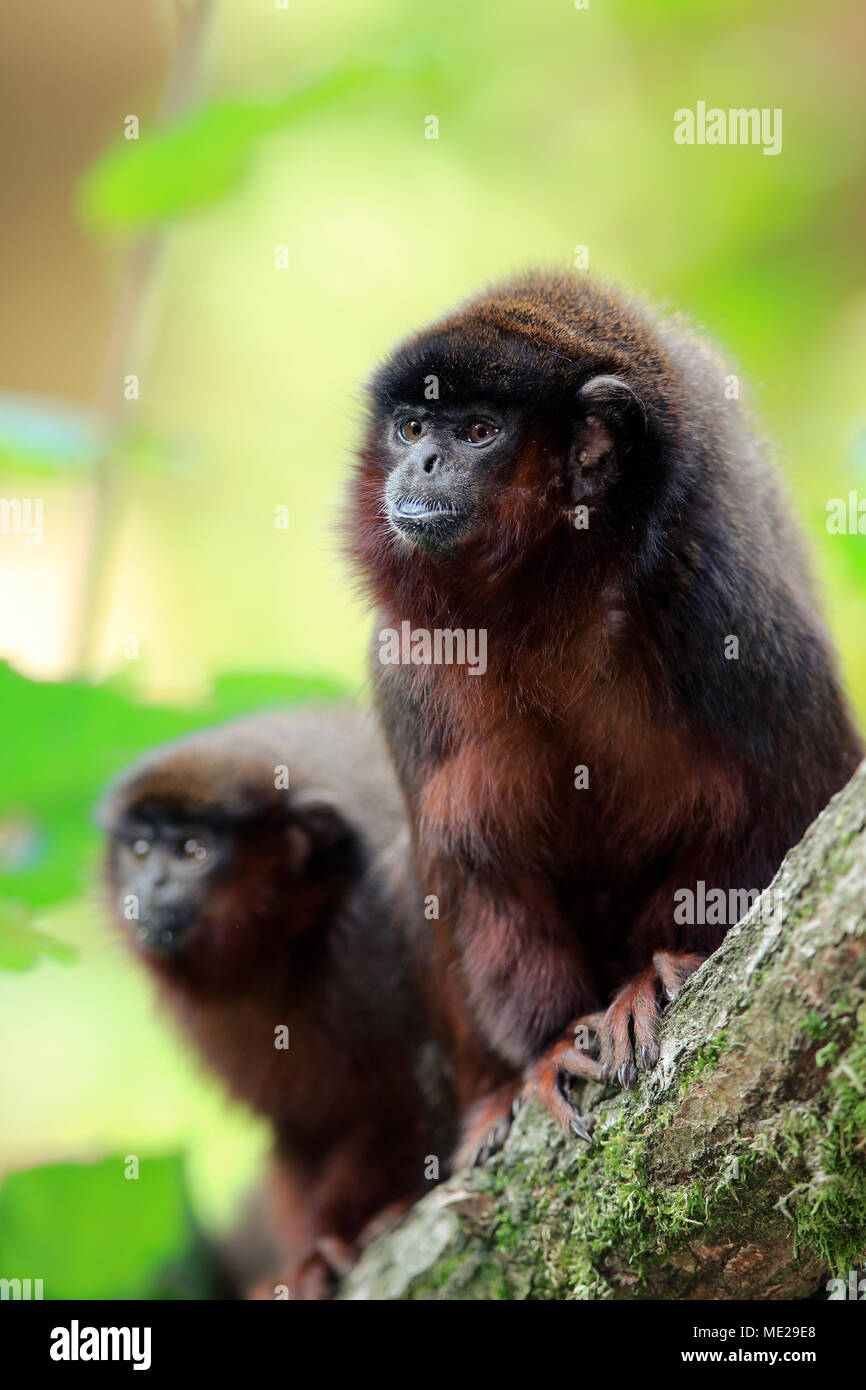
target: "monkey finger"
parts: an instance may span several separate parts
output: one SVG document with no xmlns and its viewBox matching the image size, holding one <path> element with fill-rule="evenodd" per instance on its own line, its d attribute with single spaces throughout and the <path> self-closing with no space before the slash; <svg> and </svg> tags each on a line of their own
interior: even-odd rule
<svg viewBox="0 0 866 1390">
<path fill-rule="evenodd" d="M 511 1117 L 501 1117 L 488 1131 L 482 1142 L 471 1157 L 469 1167 L 475 1167 L 482 1166 L 502 1148 L 510 1129 Z"/>
<path fill-rule="evenodd" d="M 503 1084 L 473 1104 L 463 1118 L 460 1137 L 453 1161 L 454 1170 L 476 1166 L 484 1162 L 501 1148 L 509 1131 L 519 1095 L 519 1081 L 516 1079 Z"/>
<path fill-rule="evenodd" d="M 658 1029 L 659 1011 L 657 1000 L 653 999 L 645 1008 L 636 1011 L 633 1018 L 634 1052 L 646 1071 L 653 1069 L 658 1061 L 659 1055 Z"/>
<path fill-rule="evenodd" d="M 570 1026 L 563 1038 L 549 1048 L 529 1071 L 525 1091 L 536 1093 L 548 1109 L 567 1131 L 588 1139 L 590 1135 L 578 1108 L 570 1097 L 569 1084 L 572 1079 L 580 1081 L 597 1081 L 601 1080 L 599 1062 L 587 1052 L 581 1050 L 573 1045 L 574 1028 Z"/>
<path fill-rule="evenodd" d="M 658 1055 L 657 1030 L 658 1006 L 658 980 L 653 966 L 647 968 L 619 990 L 608 1009 L 600 1030 L 600 1062 L 604 1081 L 627 1088 L 635 1084 L 638 1076 L 636 1051 L 647 1068 L 654 1065 Z"/>
<path fill-rule="evenodd" d="M 579 1125 L 581 1118 L 579 1111 L 569 1096 L 567 1075 L 558 1069 L 545 1067 L 543 1071 L 527 1080 L 527 1093 L 536 1094 L 566 1133 L 581 1133 L 575 1126 L 575 1121 Z"/>
<path fill-rule="evenodd" d="M 674 998 L 685 981 L 707 958 L 704 954 L 683 952 L 677 953 L 665 951 L 656 951 L 653 956 L 653 966 L 668 1000 Z"/>
<path fill-rule="evenodd" d="M 588 1143 L 592 1142 L 593 1133 L 596 1122 L 596 1116 L 590 1113 L 582 1115 L 576 1113 L 571 1120 L 571 1129 L 574 1134 Z"/>
</svg>

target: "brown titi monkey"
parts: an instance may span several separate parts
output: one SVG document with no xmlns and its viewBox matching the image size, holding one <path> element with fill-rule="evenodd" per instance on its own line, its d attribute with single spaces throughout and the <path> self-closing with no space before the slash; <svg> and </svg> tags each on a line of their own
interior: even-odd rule
<svg viewBox="0 0 866 1390">
<path fill-rule="evenodd" d="M 371 381 L 367 432 L 352 483 L 347 544 L 376 612 L 374 666 L 378 708 L 408 802 L 421 892 L 439 897 L 437 994 L 451 1019 L 462 1104 L 488 1092 L 486 1120 L 509 1099 L 494 1064 L 537 1083 L 554 1114 L 581 1131 L 569 1094 L 569 1077 L 595 1077 L 629 1086 L 658 1059 L 659 1006 L 720 942 L 732 921 L 683 921 L 683 892 L 764 889 L 787 851 L 854 770 L 863 751 L 840 687 L 830 641 L 816 612 L 798 530 L 743 406 L 727 388 L 726 367 L 698 335 L 589 277 L 531 272 L 481 294 L 401 345 Z M 460 663 L 460 640 L 487 634 L 486 672 Z M 416 634 L 396 665 L 386 650 L 394 632 Z"/>
<path fill-rule="evenodd" d="M 400 796 L 374 723 L 357 712 L 335 709 L 260 714 L 186 737 L 147 755 L 119 778 L 104 798 L 100 819 L 108 834 L 107 877 L 116 917 L 156 982 L 160 995 L 204 1058 L 237 1098 L 271 1121 L 274 1135 L 273 1187 L 275 1230 L 282 1252 L 281 1269 L 272 1283 L 287 1284 L 290 1298 L 324 1298 L 335 1274 L 345 1272 L 372 1226 L 416 1198 L 428 1185 L 424 1160 L 454 1146 L 448 1086 L 410 984 L 409 848 Z"/>
</svg>

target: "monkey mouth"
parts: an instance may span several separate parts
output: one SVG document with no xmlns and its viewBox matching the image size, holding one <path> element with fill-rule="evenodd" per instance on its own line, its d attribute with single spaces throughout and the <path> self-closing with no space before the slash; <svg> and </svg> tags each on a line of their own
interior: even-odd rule
<svg viewBox="0 0 866 1390">
<path fill-rule="evenodd" d="M 423 522 L 430 520 L 463 520 L 464 513 L 451 504 L 431 498 L 408 496 L 399 500 L 392 508 L 392 515 L 396 521 Z"/>
<path fill-rule="evenodd" d="M 407 496 L 389 505 L 390 523 L 406 543 L 423 551 L 436 560 L 447 557 L 465 536 L 471 525 L 471 513 L 459 509 L 452 504 L 437 499 L 412 496 Z"/>
<path fill-rule="evenodd" d="M 177 955 L 186 944 L 190 931 L 190 923 L 186 916 L 168 915 L 155 922 L 138 923 L 134 928 L 133 935 L 136 947 L 144 954 L 168 958 Z"/>
</svg>

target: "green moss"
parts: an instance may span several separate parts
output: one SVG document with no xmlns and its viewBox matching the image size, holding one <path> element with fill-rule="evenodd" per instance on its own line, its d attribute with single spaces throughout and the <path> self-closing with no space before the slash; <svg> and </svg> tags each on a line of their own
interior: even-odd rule
<svg viewBox="0 0 866 1390">
<path fill-rule="evenodd" d="M 816 1065 L 820 1068 L 831 1065 L 838 1059 L 840 1052 L 840 1045 L 837 1040 L 832 1039 L 815 1053 L 815 1059 Z"/>
<path fill-rule="evenodd" d="M 572 1229 L 560 1278 L 567 1279 L 571 1297 L 610 1298 L 625 1280 L 645 1282 L 652 1268 L 665 1263 L 700 1232 L 702 1239 L 723 1226 L 765 1179 L 772 1155 L 756 1151 L 732 1138 L 728 1163 L 719 1172 L 717 1156 L 705 1171 L 690 1164 L 681 1183 L 671 1182 L 673 1145 L 665 1144 L 661 1167 L 658 1141 L 674 1121 L 679 1109 L 681 1090 L 677 1096 L 649 1108 L 639 1095 L 626 1101 L 611 1120 L 598 1126 L 595 1142 L 574 1171 L 557 1176 L 554 1210 L 569 1209 L 583 1213 L 584 1226 Z M 699 1076 L 711 1074 L 728 1050 L 727 1034 L 722 1031 L 699 1049 L 686 1074 L 683 1091 Z M 688 1271 L 683 1272 L 682 1284 L 688 1283 Z"/>
<path fill-rule="evenodd" d="M 849 1016 L 847 1046 L 844 1025 L 838 1021 L 833 1028 L 835 1035 L 816 1053 L 817 1064 L 829 1069 L 824 1102 L 818 1113 L 809 1112 L 801 1118 L 798 1140 L 809 1149 L 813 1179 L 792 1192 L 786 1201 L 795 1218 L 798 1241 L 823 1259 L 836 1272 L 846 1272 L 866 1256 L 866 1062 L 866 1005 L 861 1004 L 852 1022 Z"/>
<path fill-rule="evenodd" d="M 810 1041 L 815 1043 L 822 1042 L 827 1038 L 830 1026 L 828 1019 L 814 1012 L 810 1012 L 802 1021 L 800 1025 L 807 1035 Z"/>
<path fill-rule="evenodd" d="M 707 1195 L 702 1182 L 687 1183 L 674 1188 L 646 1180 L 647 1147 L 641 1123 L 624 1114 L 598 1134 L 596 1144 L 572 1182 L 559 1179 L 561 1196 L 583 1213 L 591 1213 L 589 1229 L 574 1230 L 569 1245 L 569 1273 L 576 1287 L 589 1291 L 582 1296 L 610 1296 L 610 1279 L 616 1285 L 622 1273 L 643 1278 L 650 1264 L 662 1259 L 686 1240 L 696 1226 L 704 1224 L 707 1214 Z"/>
<path fill-rule="evenodd" d="M 728 1051 L 727 1038 L 727 1030 L 723 1029 L 699 1047 L 694 1057 L 683 1071 L 679 1084 L 679 1092 L 681 1097 L 686 1093 L 698 1075 L 710 1075 L 717 1067 L 721 1058 Z"/>
<path fill-rule="evenodd" d="M 430 1272 L 429 1283 L 431 1289 L 441 1288 L 448 1283 L 454 1273 L 460 1270 L 463 1264 L 463 1256 L 455 1256 L 434 1266 Z"/>
<path fill-rule="evenodd" d="M 521 1244 L 521 1234 L 507 1215 L 498 1217 L 495 1225 L 494 1238 L 497 1247 L 506 1254 L 511 1254 L 517 1251 Z"/>
<path fill-rule="evenodd" d="M 706 1163 L 680 1122 L 681 1092 L 654 1102 L 641 1092 L 600 1108 L 594 1144 L 574 1149 L 572 1157 L 548 1149 L 514 1167 L 493 1164 L 481 1185 L 496 1198 L 492 1255 L 485 1252 L 469 1270 L 460 1258 L 439 1269 L 431 1297 L 506 1299 L 610 1299 L 636 1279 L 642 1283 L 696 1238 L 711 1245 L 716 1232 L 722 1241 L 733 1218 L 742 1229 L 745 1212 L 758 1239 L 779 1217 L 773 1202 L 791 1222 L 797 1249 L 842 1273 L 860 1263 L 866 1250 L 866 1008 L 841 991 L 827 1017 L 809 1013 L 800 1026 L 827 1081 L 824 1092 L 781 1108 L 771 1122 L 743 1140 L 732 1134 L 720 1167 L 717 1146 Z M 730 1041 L 723 1031 L 702 1046 L 689 1064 L 685 1086 L 712 1073 L 728 1050 Z M 668 1287 L 673 1298 L 687 1292 L 692 1279 L 689 1261 L 673 1262 Z M 557 1238 L 545 1241 L 547 1226 Z"/>
</svg>

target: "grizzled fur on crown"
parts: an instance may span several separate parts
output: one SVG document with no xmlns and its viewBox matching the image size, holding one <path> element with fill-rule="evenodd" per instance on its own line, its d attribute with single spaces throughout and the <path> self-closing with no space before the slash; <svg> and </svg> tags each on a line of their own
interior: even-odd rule
<svg viewBox="0 0 866 1390">
<path fill-rule="evenodd" d="M 96 812 L 101 827 L 111 827 L 125 808 L 133 804 L 142 819 L 186 818 L 236 828 L 245 821 L 283 817 L 297 793 L 327 791 L 333 800 L 350 808 L 363 805 L 386 845 L 398 832 L 403 820 L 393 809 L 396 798 L 392 775 L 380 752 L 380 736 L 372 719 L 347 706 L 338 704 L 259 712 L 233 721 L 228 736 L 224 725 L 201 729 L 144 754 L 113 781 Z M 276 770 L 284 765 L 290 769 L 290 791 L 276 785 Z M 316 767 L 310 765 L 309 746 L 317 749 Z"/>
<path fill-rule="evenodd" d="M 598 374 L 622 375 L 643 399 L 646 407 L 673 427 L 680 402 L 671 388 L 671 364 L 642 308 L 597 281 L 561 273 L 531 271 L 474 296 L 433 325 L 404 341 L 371 379 L 370 392 L 375 408 L 384 413 L 399 405 L 423 404 L 426 378 L 432 375 L 438 379 L 439 399 L 444 405 L 477 403 L 480 398 L 509 403 L 572 401 L 586 380 Z M 472 375 L 466 378 L 467 348 L 471 351 Z"/>
</svg>

